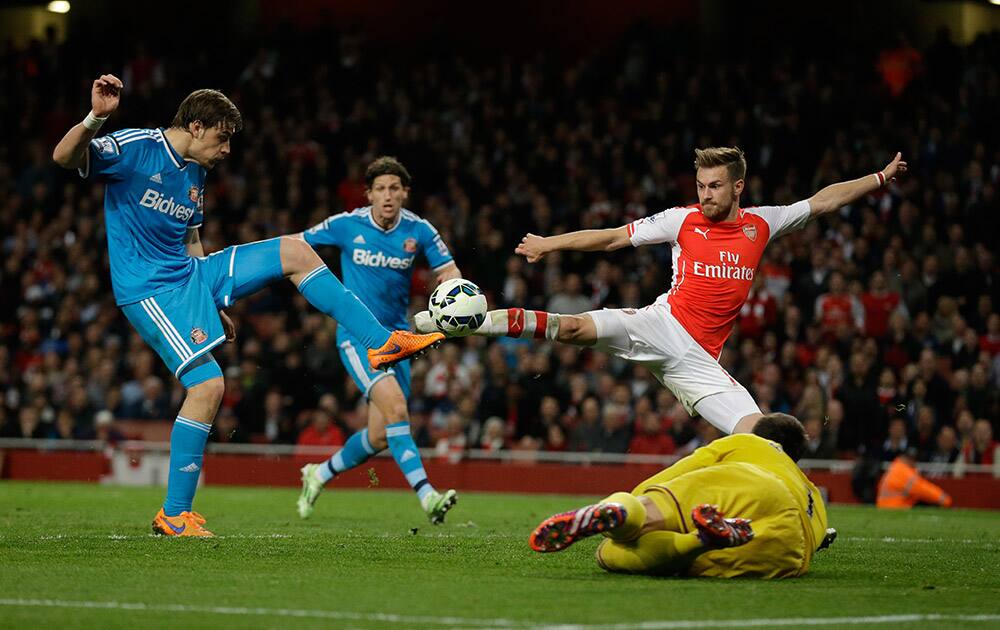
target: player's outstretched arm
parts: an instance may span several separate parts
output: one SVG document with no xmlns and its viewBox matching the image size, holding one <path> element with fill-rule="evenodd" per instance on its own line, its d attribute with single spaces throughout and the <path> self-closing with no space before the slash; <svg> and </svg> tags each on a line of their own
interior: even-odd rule
<svg viewBox="0 0 1000 630">
<path fill-rule="evenodd" d="M 91 97 L 92 109 L 85 119 L 71 128 L 56 146 L 53 152 L 53 160 L 63 168 L 74 169 L 85 166 L 87 145 L 94 137 L 109 115 L 116 110 L 120 101 L 120 93 L 123 87 L 122 81 L 113 75 L 105 74 L 93 82 Z"/>
<path fill-rule="evenodd" d="M 631 244 L 628 233 L 627 225 L 617 228 L 590 230 L 582 230 L 549 237 L 543 237 L 528 233 L 514 251 L 515 253 L 526 257 L 529 263 L 537 262 L 550 252 L 563 250 L 578 251 L 612 251 L 626 247 Z"/>
<path fill-rule="evenodd" d="M 901 153 L 897 153 L 893 160 L 883 169 L 873 174 L 857 179 L 830 185 L 824 188 L 808 199 L 811 217 L 816 217 L 820 215 L 834 211 L 882 187 L 907 170 L 907 163 L 903 161 Z"/>
</svg>

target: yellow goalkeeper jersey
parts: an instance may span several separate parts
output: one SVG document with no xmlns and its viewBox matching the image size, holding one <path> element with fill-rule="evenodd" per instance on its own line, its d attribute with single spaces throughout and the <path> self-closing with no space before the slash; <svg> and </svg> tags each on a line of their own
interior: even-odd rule
<svg viewBox="0 0 1000 630">
<path fill-rule="evenodd" d="M 642 494 L 651 486 L 663 484 L 685 474 L 725 463 L 745 463 L 757 466 L 773 474 L 782 480 L 798 504 L 809 555 L 818 548 L 825 536 L 827 525 L 827 517 L 825 505 L 818 490 L 791 458 L 786 455 L 779 444 L 752 434 L 734 434 L 715 441 L 698 449 L 688 456 L 643 482 L 631 492 L 636 495 Z"/>
</svg>

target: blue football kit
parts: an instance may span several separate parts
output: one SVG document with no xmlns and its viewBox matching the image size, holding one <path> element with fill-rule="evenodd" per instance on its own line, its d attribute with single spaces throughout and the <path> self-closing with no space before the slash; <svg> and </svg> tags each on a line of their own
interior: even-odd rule
<svg viewBox="0 0 1000 630">
<path fill-rule="evenodd" d="M 430 223 L 404 208 L 393 226 L 385 230 L 375 222 L 369 206 L 333 215 L 303 233 L 305 240 L 314 247 L 330 245 L 340 249 L 341 273 L 344 285 L 361 298 L 378 320 L 389 329 L 406 328 L 412 276 L 416 257 L 423 253 L 433 271 L 437 271 L 453 263 L 453 258 L 442 238 Z M 342 327 L 338 327 L 337 339 L 342 362 L 361 391 L 367 396 L 375 382 L 393 373 L 406 396 L 410 394 L 410 361 L 402 361 L 386 372 L 372 370 L 359 352 L 358 340 Z"/>
<path fill-rule="evenodd" d="M 222 375 L 221 369 L 209 351 L 226 340 L 218 311 L 284 277 L 280 238 L 229 247 L 205 257 L 190 257 L 185 240 L 188 230 L 200 227 L 203 220 L 203 194 L 206 171 L 200 165 L 184 160 L 167 139 L 162 129 L 124 129 L 90 141 L 80 176 L 105 183 L 105 219 L 113 289 L 116 301 L 130 322 L 187 389 Z M 315 308 L 339 321 L 342 328 L 350 329 L 362 348 L 379 348 L 391 336 L 364 305 L 340 283 L 325 265 L 319 264 L 300 279 L 297 289 Z M 170 471 L 163 515 L 173 517 L 191 510 L 203 460 L 203 454 L 213 417 L 193 418 L 178 416 L 171 432 Z M 173 524 L 166 523 L 177 535 L 182 533 Z"/>
<path fill-rule="evenodd" d="M 278 241 L 262 242 L 251 251 L 241 252 L 238 266 L 236 246 L 204 258 L 190 257 L 185 242 L 187 230 L 200 227 L 203 220 L 203 195 L 206 170 L 198 164 L 184 161 L 166 139 L 161 129 L 125 129 L 90 141 L 86 163 L 79 173 L 85 178 L 105 182 L 105 219 L 113 290 L 116 301 L 131 323 L 187 388 L 223 374 L 208 351 L 226 340 L 218 310 L 282 277 Z"/>
</svg>

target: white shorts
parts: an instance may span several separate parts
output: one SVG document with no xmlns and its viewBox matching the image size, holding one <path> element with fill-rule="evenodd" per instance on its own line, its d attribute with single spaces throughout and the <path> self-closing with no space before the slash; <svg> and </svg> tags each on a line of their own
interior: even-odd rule
<svg viewBox="0 0 1000 630">
<path fill-rule="evenodd" d="M 644 365 L 665 386 L 673 393 L 691 415 L 700 415 L 724 433 L 730 434 L 740 419 L 747 415 L 761 413 L 749 392 L 726 372 L 716 360 L 696 342 L 671 313 L 668 304 L 656 303 L 640 309 L 608 309 L 588 312 L 595 324 L 598 340 L 595 348 L 615 356 Z"/>
</svg>

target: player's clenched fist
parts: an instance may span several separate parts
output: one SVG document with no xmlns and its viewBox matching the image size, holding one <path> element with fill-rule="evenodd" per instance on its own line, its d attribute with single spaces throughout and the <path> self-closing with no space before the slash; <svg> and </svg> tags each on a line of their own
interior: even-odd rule
<svg viewBox="0 0 1000 630">
<path fill-rule="evenodd" d="M 92 91 L 92 107 L 93 115 L 101 118 L 106 117 L 116 110 L 120 101 L 120 94 L 123 87 L 123 82 L 115 76 L 110 74 L 105 74 L 93 82 Z"/>
<path fill-rule="evenodd" d="M 515 248 L 515 253 L 526 257 L 528 263 L 534 263 L 541 259 L 545 254 L 544 244 L 545 238 L 530 233 L 523 237 L 521 243 Z"/>
</svg>

